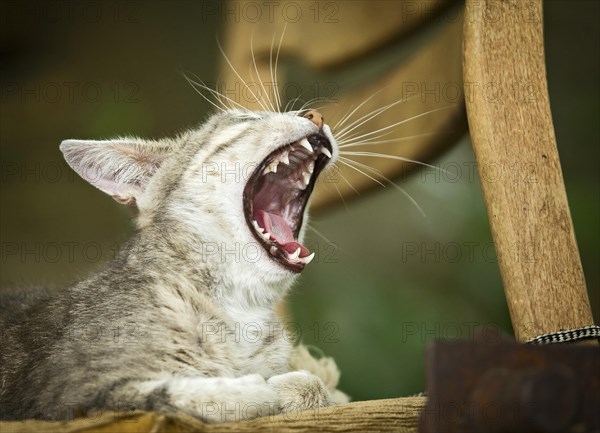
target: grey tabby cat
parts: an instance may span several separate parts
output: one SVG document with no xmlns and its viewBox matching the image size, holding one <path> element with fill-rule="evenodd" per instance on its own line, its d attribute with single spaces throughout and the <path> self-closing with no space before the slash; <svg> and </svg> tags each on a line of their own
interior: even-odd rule
<svg viewBox="0 0 600 433">
<path fill-rule="evenodd" d="M 336 389 L 337 379 L 328 383 L 306 370 L 291 371 L 290 362 L 294 349 L 283 333 L 275 309 L 298 275 L 314 256 L 302 243 L 307 204 L 318 175 L 338 154 L 337 146 L 329 128 L 317 111 L 263 112 L 229 109 L 212 116 L 206 123 L 175 138 L 156 141 L 127 138 L 104 141 L 65 140 L 60 147 L 69 165 L 83 178 L 121 203 L 137 207 L 136 229 L 115 260 L 100 273 L 57 293 L 36 290 L 2 295 L 2 339 L 0 393 L 2 419 L 64 419 L 93 408 L 121 410 L 182 411 L 212 423 L 330 405 L 347 399 Z"/>
</svg>

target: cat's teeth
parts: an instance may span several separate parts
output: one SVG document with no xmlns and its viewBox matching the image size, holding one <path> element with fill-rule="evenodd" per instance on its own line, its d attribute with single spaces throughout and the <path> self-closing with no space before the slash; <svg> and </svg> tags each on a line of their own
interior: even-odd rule
<svg viewBox="0 0 600 433">
<path fill-rule="evenodd" d="M 294 253 L 290 254 L 288 254 L 288 258 L 291 260 L 297 260 L 299 257 L 301 250 L 301 248 L 297 248 L 297 249 Z"/>
<path fill-rule="evenodd" d="M 288 152 L 286 151 L 282 153 L 280 157 L 279 155 L 279 161 L 284 164 L 287 165 L 289 165 L 290 162 L 289 161 Z"/>
<path fill-rule="evenodd" d="M 308 167 L 308 172 L 312 174 L 314 171 L 314 162 L 311 162 L 309 166 Z"/>
<path fill-rule="evenodd" d="M 271 246 L 270 251 L 271 255 L 275 256 L 277 253 L 277 247 L 275 246 Z"/>
<path fill-rule="evenodd" d="M 314 259 L 315 255 L 315 251 L 308 256 L 300 258 L 298 258 L 298 261 L 303 262 L 301 263 L 307 264 L 311 262 Z"/>
<path fill-rule="evenodd" d="M 263 175 L 265 175 L 271 172 L 276 173 L 277 171 L 278 161 L 274 161 L 276 162 L 273 162 L 266 167 L 263 172 Z"/>
<path fill-rule="evenodd" d="M 303 181 L 305 186 L 308 186 L 310 182 L 311 174 L 307 172 L 304 172 L 303 175 Z"/>
<path fill-rule="evenodd" d="M 309 153 L 313 153 L 313 151 L 312 147 L 306 138 L 304 138 L 299 142 L 301 146 L 305 148 Z"/>
<path fill-rule="evenodd" d="M 252 222 L 255 229 L 261 234 L 264 232 L 264 229 L 258 225 L 257 221 L 255 220 L 252 221 Z"/>
<path fill-rule="evenodd" d="M 321 149 L 321 153 L 325 154 L 328 158 L 332 158 L 332 154 L 331 153 L 326 147 L 322 147 Z"/>
<path fill-rule="evenodd" d="M 270 238 L 271 234 L 268 232 L 264 232 L 266 233 L 261 233 L 261 236 L 266 240 L 270 240 Z"/>
</svg>

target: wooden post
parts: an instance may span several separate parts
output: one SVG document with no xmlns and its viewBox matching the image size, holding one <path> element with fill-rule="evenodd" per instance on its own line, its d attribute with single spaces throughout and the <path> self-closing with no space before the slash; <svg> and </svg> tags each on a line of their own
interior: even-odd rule
<svg viewBox="0 0 600 433">
<path fill-rule="evenodd" d="M 516 339 L 523 341 L 540 334 L 593 324 L 593 320 L 566 195 L 550 111 L 544 61 L 542 0 L 466 1 L 463 55 L 465 91 L 469 124 L 484 196 Z"/>
</svg>

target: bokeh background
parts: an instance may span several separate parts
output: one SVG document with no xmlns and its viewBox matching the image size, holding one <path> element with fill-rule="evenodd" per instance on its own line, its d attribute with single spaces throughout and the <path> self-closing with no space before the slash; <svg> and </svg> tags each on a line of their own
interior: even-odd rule
<svg viewBox="0 0 600 433">
<path fill-rule="evenodd" d="M 57 146 L 65 138 L 108 138 L 123 134 L 160 138 L 200 123 L 213 108 L 193 91 L 179 71 L 191 71 L 209 83 L 218 78 L 222 61 L 215 42 L 229 18 L 206 12 L 219 2 L 108 1 L 56 2 L 1 2 L 0 42 L 1 94 L 0 122 L 1 286 L 38 285 L 61 287 L 106 264 L 131 229 L 130 212 L 68 171 Z M 328 240 L 311 230 L 307 244 L 317 246 L 320 259 L 306 269 L 288 301 L 290 319 L 303 342 L 335 358 L 342 372 L 341 388 L 357 400 L 400 396 L 418 392 L 424 389 L 423 363 L 426 343 L 435 338 L 468 338 L 474 325 L 510 333 L 511 328 L 476 171 L 467 173 L 474 161 L 468 135 L 432 163 L 442 168 L 466 170 L 458 178 L 440 171 L 424 170 L 397 181 L 420 205 L 427 218 L 396 188 L 381 188 L 316 215 L 311 225 Z M 600 315 L 599 245 L 600 241 L 599 128 L 600 14 L 598 1 L 544 1 L 545 39 L 550 97 L 565 181 L 594 315 Z"/>
</svg>

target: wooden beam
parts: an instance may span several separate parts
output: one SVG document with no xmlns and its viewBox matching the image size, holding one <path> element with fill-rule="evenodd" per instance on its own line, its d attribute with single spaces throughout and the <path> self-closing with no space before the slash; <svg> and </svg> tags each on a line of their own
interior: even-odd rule
<svg viewBox="0 0 600 433">
<path fill-rule="evenodd" d="M 54 422 L 30 420 L 21 422 L 0 422 L 1 433 L 29 433 L 34 431 L 38 433 L 107 433 L 111 432 L 128 433 L 242 433 L 259 432 L 263 433 L 340 432 L 381 432 L 416 433 L 420 414 L 426 402 L 426 397 L 407 397 L 401 398 L 357 402 L 309 411 L 260 418 L 253 420 L 220 424 L 206 424 L 195 418 L 181 414 L 173 415 L 154 413 L 141 413 L 121 414 L 110 412 L 66 422 Z"/>
<path fill-rule="evenodd" d="M 465 93 L 469 125 L 491 228 L 516 339 L 523 341 L 540 334 L 592 324 L 593 320 L 567 199 L 553 127 L 548 96 L 544 57 L 542 1 L 507 0 L 501 1 L 466 2 L 463 54 Z"/>
</svg>

